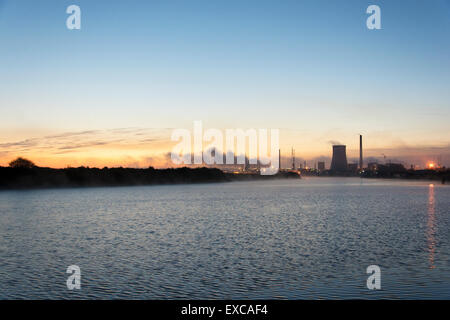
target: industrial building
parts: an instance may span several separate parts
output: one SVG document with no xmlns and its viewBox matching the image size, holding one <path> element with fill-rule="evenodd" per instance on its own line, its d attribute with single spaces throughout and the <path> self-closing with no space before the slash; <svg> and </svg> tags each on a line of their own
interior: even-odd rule
<svg viewBox="0 0 450 320">
<path fill-rule="evenodd" d="M 346 152 L 346 146 L 344 145 L 333 145 L 333 152 L 331 165 L 330 170 L 336 172 L 346 172 L 348 169 L 347 159 Z"/>
<path fill-rule="evenodd" d="M 318 170 L 320 171 L 324 171 L 325 169 L 325 162 L 319 161 L 318 164 Z"/>
</svg>

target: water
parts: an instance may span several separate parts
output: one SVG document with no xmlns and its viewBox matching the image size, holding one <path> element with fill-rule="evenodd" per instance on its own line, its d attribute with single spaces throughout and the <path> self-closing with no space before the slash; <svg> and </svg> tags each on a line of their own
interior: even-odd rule
<svg viewBox="0 0 450 320">
<path fill-rule="evenodd" d="M 140 299 L 266 299 L 340 298 L 450 299 L 450 188 L 436 183 L 386 180 L 363 180 L 356 178 L 307 178 L 300 180 L 287 180 L 190 185 L 13 191 L 0 191 L 0 299 L 106 299 L 117 298 Z M 78 265 L 81 269 L 81 290 L 69 291 L 66 286 L 68 265 Z M 368 290 L 366 268 L 374 264 L 381 267 L 381 290 Z"/>
</svg>

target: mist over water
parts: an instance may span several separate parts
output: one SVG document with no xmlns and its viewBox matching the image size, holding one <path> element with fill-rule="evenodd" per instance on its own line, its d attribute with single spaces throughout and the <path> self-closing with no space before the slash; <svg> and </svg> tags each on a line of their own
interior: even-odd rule
<svg viewBox="0 0 450 320">
<path fill-rule="evenodd" d="M 12 191 L 0 191 L 0 299 L 106 299 L 117 298 L 140 299 L 232 299 L 375 298 L 450 299 L 450 187 L 435 183 L 398 180 L 374 180 L 354 178 L 305 178 L 301 180 L 284 180 L 187 185 Z M 69 291 L 66 286 L 68 265 L 78 265 L 81 269 L 81 290 Z M 368 291 L 366 267 L 377 264 L 381 269 L 381 290 Z"/>
</svg>

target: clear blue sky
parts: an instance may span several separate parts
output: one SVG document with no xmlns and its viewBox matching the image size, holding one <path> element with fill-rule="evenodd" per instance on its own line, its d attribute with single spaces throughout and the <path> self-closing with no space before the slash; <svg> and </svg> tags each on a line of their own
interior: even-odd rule
<svg viewBox="0 0 450 320">
<path fill-rule="evenodd" d="M 373 146 L 378 148 L 400 145 L 448 146 L 450 141 L 448 122 L 450 111 L 450 0 L 414 1 L 251 1 L 247 0 L 205 1 L 190 0 L 176 1 L 0 1 L 0 126 L 9 140 L 15 140 L 13 132 L 21 139 L 43 130 L 64 131 L 129 127 L 190 127 L 193 120 L 202 120 L 210 127 L 233 127 L 282 128 L 302 132 L 310 141 L 341 140 L 361 132 L 373 137 Z M 66 29 L 66 7 L 72 4 L 80 5 L 82 14 L 82 25 L 79 31 Z M 382 30 L 367 30 L 366 25 L 366 9 L 372 3 L 381 7 Z M 307 144 L 299 142 L 297 148 L 307 148 Z M 292 136 L 287 141 L 298 139 Z"/>
</svg>

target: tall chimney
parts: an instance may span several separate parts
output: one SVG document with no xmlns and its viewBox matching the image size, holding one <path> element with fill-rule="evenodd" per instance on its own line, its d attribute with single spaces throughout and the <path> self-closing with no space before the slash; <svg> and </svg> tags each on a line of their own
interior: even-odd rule
<svg viewBox="0 0 450 320">
<path fill-rule="evenodd" d="M 281 151 L 279 148 L 279 169 L 281 172 Z"/>
<path fill-rule="evenodd" d="M 362 172 L 363 169 L 363 152 L 362 139 L 362 135 L 360 135 L 360 152 L 359 167 Z"/>
<path fill-rule="evenodd" d="M 297 169 L 295 167 L 295 151 L 292 147 L 292 170 L 293 170 Z"/>
</svg>

